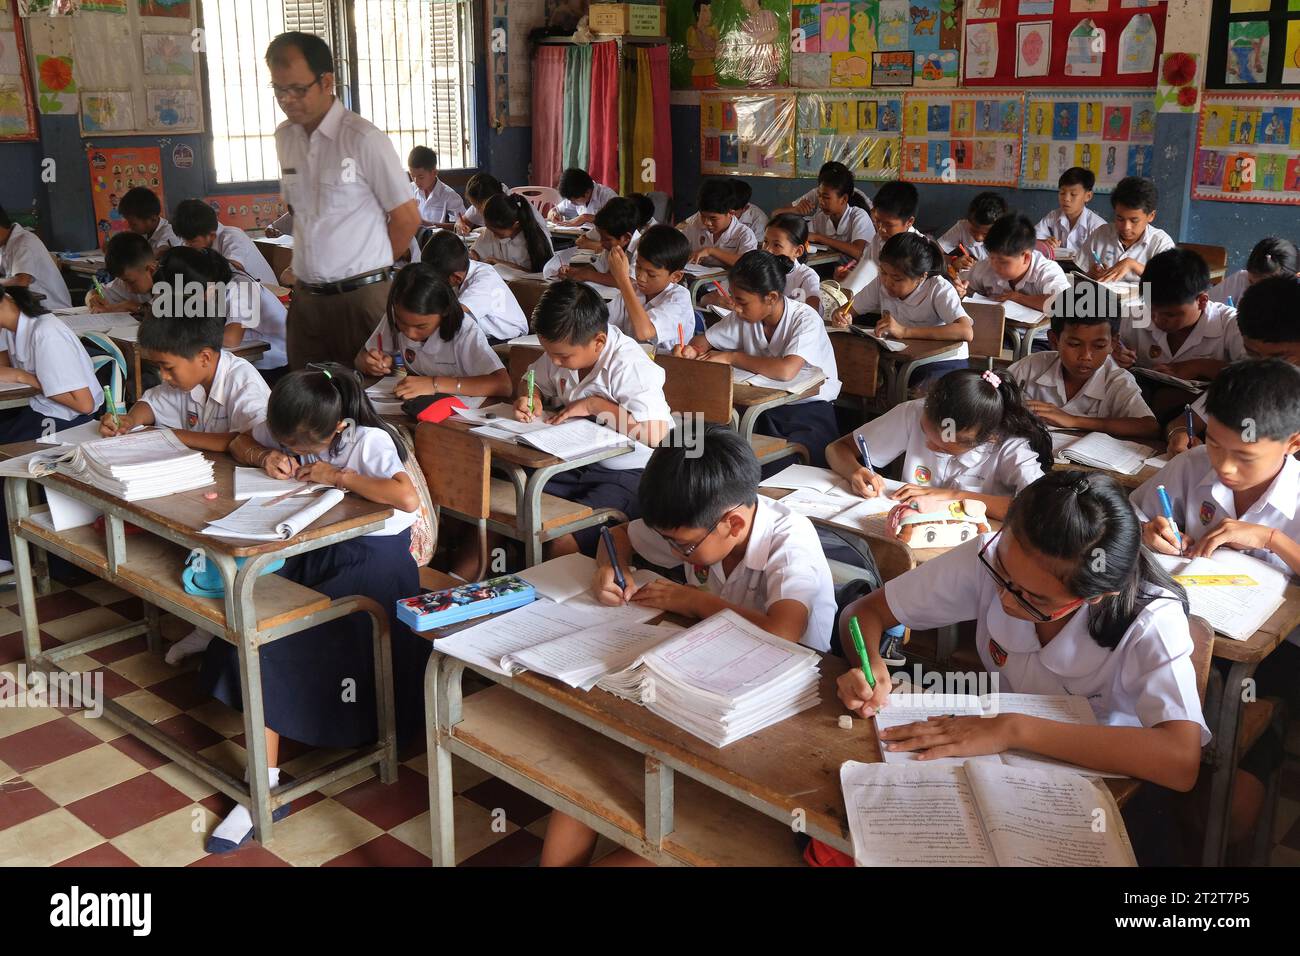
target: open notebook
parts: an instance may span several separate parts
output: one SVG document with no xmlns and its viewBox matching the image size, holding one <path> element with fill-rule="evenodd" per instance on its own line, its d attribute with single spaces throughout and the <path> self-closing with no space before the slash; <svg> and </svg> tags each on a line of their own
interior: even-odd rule
<svg viewBox="0 0 1300 956">
<path fill-rule="evenodd" d="M 538 420 L 528 423 L 516 422 L 513 417 L 513 407 L 502 404 L 477 410 L 486 417 L 464 416 L 486 422 L 472 429 L 472 433 L 487 437 L 527 445 L 561 460 L 572 460 L 608 449 L 629 448 L 635 443 L 619 432 L 587 419 L 572 419 L 555 426 Z"/>
<path fill-rule="evenodd" d="M 1073 772 L 970 762 L 959 765 L 864 763 L 848 761 L 841 765 L 840 776 L 855 857 L 858 866 L 1136 866 L 1136 860 L 1117 805 L 1107 787 Z"/>
<path fill-rule="evenodd" d="M 854 325 L 847 328 L 851 333 L 870 339 L 883 348 L 891 352 L 904 351 L 908 346 L 908 342 L 902 340 L 883 337 L 876 334 L 874 330 L 866 326 Z"/>
<path fill-rule="evenodd" d="M 1012 301 L 998 301 L 980 294 L 971 294 L 966 297 L 965 301 L 971 303 L 1002 306 L 1004 312 L 1004 316 L 1007 321 L 1023 325 L 1035 325 L 1044 320 L 1045 314 L 1041 311 L 1033 309 Z"/>
<path fill-rule="evenodd" d="M 825 378 L 820 368 L 805 364 L 793 379 L 780 380 L 734 367 L 732 369 L 733 383 L 741 384 L 799 394 Z"/>
<path fill-rule="evenodd" d="M 1264 562 L 1249 555 L 1221 547 L 1209 558 L 1188 559 L 1174 556 L 1156 555 L 1157 561 L 1187 589 L 1190 613 L 1206 620 L 1216 632 L 1235 640 L 1249 640 L 1284 602 L 1289 576 Z"/>
<path fill-rule="evenodd" d="M 1096 468 L 1104 469 L 1127 475 L 1137 475 L 1145 467 L 1147 459 L 1155 452 L 1153 448 L 1134 442 L 1121 440 L 1100 432 L 1091 432 L 1081 435 L 1057 431 L 1050 431 L 1054 455 L 1058 462 L 1073 462 Z"/>
<path fill-rule="evenodd" d="M 201 533 L 217 537 L 256 540 L 290 540 L 343 500 L 345 492 L 339 489 L 330 489 L 321 494 L 311 497 L 292 497 L 279 501 L 252 498 L 224 517 L 211 522 Z M 288 482 L 283 482 L 287 491 L 294 486 Z"/>
<path fill-rule="evenodd" d="M 795 490 L 779 500 L 793 511 L 811 518 L 816 518 L 854 529 L 861 529 L 865 518 L 887 513 L 900 502 L 890 497 L 861 498 L 849 490 L 848 482 L 828 469 L 802 465 L 793 465 L 760 482 L 760 487 L 790 488 Z M 902 482 L 885 478 L 886 488 L 890 494 L 902 486 Z"/>
</svg>

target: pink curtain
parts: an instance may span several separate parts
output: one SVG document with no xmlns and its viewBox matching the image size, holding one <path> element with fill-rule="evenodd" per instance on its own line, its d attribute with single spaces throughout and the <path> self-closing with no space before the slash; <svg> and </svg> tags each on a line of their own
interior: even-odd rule
<svg viewBox="0 0 1300 956">
<path fill-rule="evenodd" d="M 592 45 L 591 103 L 589 140 L 590 144 L 589 172 L 593 179 L 614 189 L 619 190 L 618 150 L 620 133 L 619 122 L 619 80 L 617 43 L 612 40 Z"/>
<path fill-rule="evenodd" d="M 672 140 L 669 107 L 670 95 L 669 72 L 669 49 L 667 45 L 656 45 L 648 48 L 654 103 L 654 121 L 656 188 L 671 196 L 673 192 Z"/>
<path fill-rule="evenodd" d="M 567 47 L 542 45 L 538 48 L 533 67 L 533 90 L 546 93 L 532 97 L 532 118 L 533 140 L 532 149 L 533 185 L 554 186 L 562 171 L 561 149 L 562 145 L 563 96 Z"/>
</svg>

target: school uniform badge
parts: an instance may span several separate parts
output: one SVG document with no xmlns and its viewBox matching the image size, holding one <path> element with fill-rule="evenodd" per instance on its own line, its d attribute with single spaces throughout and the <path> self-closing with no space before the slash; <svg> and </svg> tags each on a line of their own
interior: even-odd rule
<svg viewBox="0 0 1300 956">
<path fill-rule="evenodd" d="M 404 352 L 404 360 L 408 367 L 414 363 L 415 355 L 415 349 L 407 347 Z"/>
<path fill-rule="evenodd" d="M 931 480 L 931 471 L 925 465 L 918 465 L 914 470 L 914 482 L 919 485 L 927 485 Z"/>
<path fill-rule="evenodd" d="M 697 588 L 706 586 L 709 578 L 709 566 L 692 565 Z"/>
<path fill-rule="evenodd" d="M 991 637 L 988 642 L 988 648 L 990 656 L 993 661 L 997 666 L 1001 667 L 1005 665 L 1007 658 L 1007 652 L 994 640 Z"/>
<path fill-rule="evenodd" d="M 1154 359 L 1160 357 L 1162 353 L 1161 347 L 1154 343 L 1149 350 L 1149 357 Z"/>
<path fill-rule="evenodd" d="M 187 423 L 187 430 L 193 430 L 197 428 L 199 416 L 197 412 L 188 410 L 186 419 Z"/>
<path fill-rule="evenodd" d="M 1216 504 L 1210 501 L 1203 501 L 1200 507 L 1199 514 L 1199 518 L 1202 525 L 1208 525 L 1213 519 L 1217 512 L 1217 508 Z"/>
</svg>

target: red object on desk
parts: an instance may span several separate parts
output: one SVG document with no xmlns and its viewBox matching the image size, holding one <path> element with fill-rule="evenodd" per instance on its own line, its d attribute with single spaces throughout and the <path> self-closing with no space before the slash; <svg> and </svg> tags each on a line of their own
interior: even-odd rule
<svg viewBox="0 0 1300 956">
<path fill-rule="evenodd" d="M 139 527 L 127 522 L 123 522 L 124 533 L 127 535 L 136 535 L 146 533 L 145 529 Z M 102 514 L 93 521 L 93 528 L 98 532 L 103 533 L 106 529 L 106 521 Z"/>
</svg>

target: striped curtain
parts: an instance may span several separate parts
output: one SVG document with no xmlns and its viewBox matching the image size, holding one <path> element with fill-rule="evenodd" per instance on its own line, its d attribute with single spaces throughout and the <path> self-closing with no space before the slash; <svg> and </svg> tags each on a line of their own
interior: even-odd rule
<svg viewBox="0 0 1300 956">
<path fill-rule="evenodd" d="M 538 48 L 533 66 L 533 89 L 546 93 L 533 98 L 532 137 L 533 184 L 554 186 L 564 167 L 562 156 L 564 122 L 563 97 L 566 75 L 568 47 L 543 45 Z"/>
</svg>

